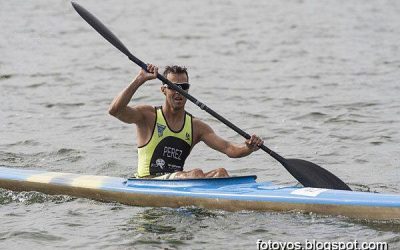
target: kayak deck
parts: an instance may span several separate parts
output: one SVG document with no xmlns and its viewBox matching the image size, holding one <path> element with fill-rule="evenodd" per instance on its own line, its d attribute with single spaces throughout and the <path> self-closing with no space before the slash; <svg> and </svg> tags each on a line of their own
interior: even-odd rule
<svg viewBox="0 0 400 250">
<path fill-rule="evenodd" d="M 123 204 L 139 206 L 171 207 L 194 206 L 231 211 L 245 210 L 268 211 L 293 211 L 310 212 L 328 215 L 341 215 L 354 218 L 385 220 L 400 220 L 400 195 L 334 190 L 315 188 L 283 187 L 275 185 L 270 182 L 256 182 L 256 176 L 246 176 L 222 178 L 171 180 L 145 179 L 127 179 L 115 177 L 87 175 L 43 171 L 39 170 L 29 170 L 0 167 L 0 187 L 17 191 L 37 191 L 49 194 L 63 194 L 109 202 L 119 202 Z"/>
</svg>

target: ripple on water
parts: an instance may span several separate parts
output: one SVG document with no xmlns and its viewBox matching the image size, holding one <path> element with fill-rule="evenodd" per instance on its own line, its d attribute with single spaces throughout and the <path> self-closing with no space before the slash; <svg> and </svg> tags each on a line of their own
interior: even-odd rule
<svg viewBox="0 0 400 250">
<path fill-rule="evenodd" d="M 320 112 L 309 112 L 309 113 L 298 116 L 291 118 L 291 120 L 317 120 L 324 119 L 327 115 L 327 114 Z"/>
<path fill-rule="evenodd" d="M 27 192 L 26 191 L 20 192 L 13 191 L 2 189 L 0 189 L 0 204 L 3 205 L 13 203 L 22 203 L 26 205 L 31 205 L 31 204 L 51 202 L 57 204 L 73 201 L 75 198 L 65 195 L 49 195 L 38 192 L 33 191 Z"/>
<path fill-rule="evenodd" d="M 349 125 L 366 123 L 366 121 L 363 121 L 359 119 L 357 119 L 350 114 L 341 114 L 334 117 L 329 118 L 324 121 L 324 123 L 329 124 L 338 124 Z"/>
<path fill-rule="evenodd" d="M 77 162 L 83 159 L 84 152 L 79 150 L 64 148 L 55 151 L 34 153 L 16 153 L 10 152 L 0 151 L 0 164 L 7 166 L 16 167 L 22 167 L 26 168 L 37 167 L 38 165 L 42 168 L 45 166 L 49 166 L 54 167 L 58 164 L 65 163 Z M 36 142 L 32 141 L 28 141 L 24 144 L 32 144 L 36 145 Z M 20 145 L 25 142 L 16 142 Z"/>
<path fill-rule="evenodd" d="M 1 74 L 0 76 L 0 80 L 4 80 L 12 78 L 14 76 L 11 74 Z"/>
<path fill-rule="evenodd" d="M 35 146 L 39 145 L 39 142 L 38 142 L 34 140 L 21 140 L 23 141 L 19 141 L 12 143 L 7 144 L 3 144 L 4 146 L 4 147 L 8 148 L 12 147 L 27 146 Z"/>
<path fill-rule="evenodd" d="M 77 103 L 42 103 L 41 105 L 45 106 L 47 108 L 54 108 L 69 109 L 77 107 L 80 107 L 85 105 L 87 104 L 79 102 Z"/>
<path fill-rule="evenodd" d="M 176 209 L 168 208 L 155 208 L 145 209 L 143 212 L 135 214 L 126 224 L 121 226 L 121 230 L 132 236 L 133 241 L 128 244 L 133 245 L 141 245 L 158 246 L 167 244 L 170 247 L 176 247 L 186 245 L 188 240 L 189 241 L 193 240 L 196 232 L 195 227 L 206 229 L 209 219 L 218 219 L 224 217 L 224 212 L 212 211 L 195 207 L 187 207 Z M 156 239 L 153 237 L 157 235 Z"/>
<path fill-rule="evenodd" d="M 51 242 L 64 241 L 68 240 L 64 238 L 63 237 L 54 235 L 47 231 L 38 230 L 36 231 L 29 231 L 15 230 L 17 231 L 12 231 L 7 234 L 4 238 L 7 238 L 7 240 L 13 239 L 16 240 L 21 239 L 25 240 L 29 239 L 35 242 Z"/>
</svg>

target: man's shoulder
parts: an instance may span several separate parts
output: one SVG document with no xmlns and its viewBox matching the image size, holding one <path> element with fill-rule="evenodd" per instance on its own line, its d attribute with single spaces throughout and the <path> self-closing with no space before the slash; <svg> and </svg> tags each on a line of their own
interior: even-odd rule
<svg viewBox="0 0 400 250">
<path fill-rule="evenodd" d="M 155 111 L 155 107 L 150 105 L 143 105 L 139 104 L 141 105 L 136 105 L 135 108 L 137 111 L 145 113 L 154 113 Z"/>
<path fill-rule="evenodd" d="M 156 115 L 155 111 L 155 107 L 150 105 L 138 105 L 134 106 L 134 108 L 136 111 L 136 112 L 140 113 L 143 119 L 146 120 L 151 119 L 152 121 Z"/>
<path fill-rule="evenodd" d="M 196 144 L 200 141 L 203 141 L 203 139 L 205 135 L 209 135 L 214 133 L 213 129 L 204 121 L 201 120 L 197 118 L 193 118 L 193 120 L 192 125 L 193 123 L 194 144 Z"/>
<path fill-rule="evenodd" d="M 192 120 L 193 125 L 195 130 L 199 131 L 197 132 L 202 132 L 209 128 L 211 128 L 207 123 L 199 119 L 200 118 L 193 117 Z"/>
<path fill-rule="evenodd" d="M 192 115 L 192 121 L 194 125 L 200 125 L 204 124 L 204 122 L 198 118 L 197 117 L 193 117 Z"/>
</svg>

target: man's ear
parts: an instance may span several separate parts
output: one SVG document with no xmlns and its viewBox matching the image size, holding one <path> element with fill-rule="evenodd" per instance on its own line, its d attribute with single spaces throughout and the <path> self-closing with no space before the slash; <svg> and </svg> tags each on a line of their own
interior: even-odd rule
<svg viewBox="0 0 400 250">
<path fill-rule="evenodd" d="M 161 91 L 165 96 L 166 94 L 166 88 L 163 84 L 161 87 Z"/>
</svg>

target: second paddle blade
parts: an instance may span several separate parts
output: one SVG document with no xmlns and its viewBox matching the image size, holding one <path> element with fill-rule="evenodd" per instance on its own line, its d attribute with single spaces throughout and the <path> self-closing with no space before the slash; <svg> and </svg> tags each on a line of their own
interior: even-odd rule
<svg viewBox="0 0 400 250">
<path fill-rule="evenodd" d="M 322 188 L 342 190 L 347 190 L 351 191 L 350 187 L 337 177 L 328 171 L 315 164 L 314 163 L 299 159 L 285 159 L 283 163 L 284 167 L 301 183 L 306 187 Z"/>
<path fill-rule="evenodd" d="M 102 36 L 128 57 L 132 57 L 131 53 L 119 39 L 106 27 L 103 23 L 87 10 L 78 4 L 74 2 L 71 2 L 71 3 L 73 7 L 82 18 L 91 26 Z"/>
</svg>

